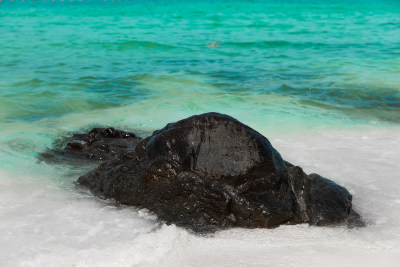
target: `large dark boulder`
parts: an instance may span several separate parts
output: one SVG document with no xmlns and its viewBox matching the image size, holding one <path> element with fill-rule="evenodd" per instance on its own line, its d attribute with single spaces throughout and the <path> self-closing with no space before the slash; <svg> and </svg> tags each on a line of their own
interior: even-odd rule
<svg viewBox="0 0 400 267">
<path fill-rule="evenodd" d="M 331 181 L 316 174 L 306 175 L 301 168 L 284 161 L 266 138 L 256 131 L 229 116 L 216 113 L 206 113 L 169 124 L 138 143 L 134 150 L 126 150 L 124 155 L 104 163 L 91 172 L 79 178 L 77 182 L 88 188 L 95 194 L 114 199 L 123 204 L 146 208 L 168 223 L 173 223 L 197 231 L 206 231 L 230 227 L 275 227 L 282 224 L 308 223 L 318 225 L 326 225 L 347 223 L 353 225 L 362 224 L 360 218 L 352 209 L 351 196 L 346 189 L 337 185 Z"/>
</svg>

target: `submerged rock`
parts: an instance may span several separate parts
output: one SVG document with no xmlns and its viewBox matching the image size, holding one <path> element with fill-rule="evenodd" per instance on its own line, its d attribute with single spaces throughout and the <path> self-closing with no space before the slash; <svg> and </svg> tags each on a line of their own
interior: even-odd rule
<svg viewBox="0 0 400 267">
<path fill-rule="evenodd" d="M 301 168 L 284 161 L 266 138 L 256 131 L 229 116 L 216 113 L 206 113 L 169 124 L 138 143 L 134 149 L 129 150 L 125 147 L 123 156 L 114 157 L 91 172 L 79 178 L 77 182 L 88 188 L 95 194 L 114 199 L 123 204 L 146 208 L 168 223 L 172 223 L 197 231 L 207 231 L 230 227 L 274 227 L 284 224 L 308 223 L 315 225 L 328 225 L 345 223 L 353 225 L 361 225 L 362 223 L 357 213 L 352 210 L 352 197 L 347 190 L 331 181 L 316 174 L 306 175 Z M 87 147 L 73 144 L 66 147 L 77 154 L 88 155 Z M 87 141 L 84 137 L 78 140 Z"/>
<path fill-rule="evenodd" d="M 111 128 L 94 128 L 86 134 L 74 134 L 70 137 L 61 141 L 55 148 L 43 152 L 39 157 L 39 159 L 50 163 L 75 164 L 87 164 L 88 161 L 95 162 L 100 162 L 114 159 L 118 159 L 124 154 L 129 151 L 133 151 L 141 139 L 132 133 L 122 131 Z"/>
</svg>

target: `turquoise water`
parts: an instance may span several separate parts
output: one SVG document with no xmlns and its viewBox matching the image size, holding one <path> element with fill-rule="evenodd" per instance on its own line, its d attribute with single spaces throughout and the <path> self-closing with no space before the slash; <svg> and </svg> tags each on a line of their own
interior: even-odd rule
<svg viewBox="0 0 400 267">
<path fill-rule="evenodd" d="M 287 263 L 308 265 L 310 258 L 291 254 L 301 246 L 306 254 L 324 255 L 329 258 L 327 252 L 338 251 L 335 255 L 347 264 L 364 266 L 379 258 L 396 259 L 400 252 L 396 247 L 400 239 L 400 211 L 400 185 L 398 177 L 400 134 L 400 2 L 395 0 L 347 1 L 222 1 L 77 1 L 43 1 L 1 0 L 0 5 L 0 218 L 8 218 L 0 222 L 0 259 L 7 258 L 6 265 L 56 265 L 60 264 L 83 266 L 153 264 L 174 266 L 167 258 L 172 249 L 183 266 L 195 258 L 198 266 L 214 264 L 222 265 L 236 260 L 257 265 L 264 264 L 262 254 L 277 265 Z M 212 241 L 191 236 L 183 230 L 165 226 L 154 232 L 154 222 L 146 216 L 105 204 L 85 193 L 77 191 L 73 184 L 81 170 L 65 166 L 55 166 L 37 162 L 37 155 L 60 137 L 95 126 L 112 126 L 144 135 L 173 121 L 192 115 L 212 111 L 226 113 L 239 119 L 267 136 L 286 159 L 304 167 L 307 172 L 320 172 L 350 189 L 353 194 L 356 207 L 373 225 L 359 233 L 338 229 L 307 228 L 302 226 L 273 231 L 221 233 Z M 218 254 L 222 243 L 230 248 L 226 262 L 219 261 Z M 240 250 L 243 241 L 251 250 Z M 200 256 L 192 255 L 190 249 L 198 251 Z M 344 246 L 343 241 L 353 244 L 351 248 Z M 105 241 L 110 247 L 99 248 Z M 287 246 L 292 240 L 298 247 Z"/>
<path fill-rule="evenodd" d="M 173 118 L 214 110 L 245 118 L 250 117 L 251 123 L 261 120 L 278 126 L 285 122 L 310 126 L 351 124 L 388 123 L 399 124 L 400 117 L 400 3 L 396 1 L 355 1 L 349 6 L 347 2 L 335 1 L 329 4 L 317 1 L 192 1 L 71 2 L 42 2 L 36 3 L 4 0 L 0 5 L 0 51 L 1 65 L 0 118 L 3 124 L 21 122 L 35 124 L 44 120 L 55 122 L 64 116 L 95 111 L 102 113 L 118 108 L 130 106 L 130 111 L 118 117 L 108 118 L 101 114 L 97 120 L 108 124 L 117 123 L 125 116 L 138 116 L 135 121 L 145 124 L 148 120 L 163 117 L 163 124 Z M 220 42 L 218 47 L 206 47 L 213 42 Z"/>
</svg>

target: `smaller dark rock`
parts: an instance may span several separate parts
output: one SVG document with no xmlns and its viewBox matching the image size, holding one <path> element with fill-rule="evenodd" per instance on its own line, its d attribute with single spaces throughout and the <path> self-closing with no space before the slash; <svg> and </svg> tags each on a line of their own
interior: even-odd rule
<svg viewBox="0 0 400 267">
<path fill-rule="evenodd" d="M 298 213 L 297 215 L 300 221 L 307 222 L 312 225 L 316 225 L 320 226 L 340 224 L 346 224 L 350 227 L 359 227 L 364 226 L 364 223 L 356 212 L 352 208 L 352 196 L 346 188 L 338 185 L 332 181 L 317 174 L 313 173 L 308 175 L 304 173 L 302 169 L 287 162 L 284 162 L 288 168 L 288 173 L 293 194 L 295 195 Z"/>
<path fill-rule="evenodd" d="M 114 129 L 115 128 L 109 127 L 111 128 L 94 128 L 88 133 L 88 137 L 91 139 L 95 139 L 98 140 L 106 138 L 122 139 L 123 138 L 133 138 L 137 136 L 135 134 L 122 131 Z"/>
<path fill-rule="evenodd" d="M 310 223 L 318 226 L 324 225 L 346 223 L 350 226 L 362 226 L 365 224 L 360 220 L 360 216 L 352 209 L 352 196 L 346 188 L 338 185 L 332 181 L 314 173 L 307 176 L 309 177 L 310 189 L 309 193 L 311 207 L 310 212 Z"/>
<path fill-rule="evenodd" d="M 94 128 L 86 134 L 73 134 L 71 137 L 64 139 L 52 148 L 44 152 L 39 155 L 39 160 L 50 163 L 79 165 L 82 164 L 87 164 L 87 161 L 98 162 L 102 162 L 108 160 L 118 159 L 127 152 L 135 149 L 141 138 L 132 133 L 122 131 L 111 128 Z"/>
</svg>

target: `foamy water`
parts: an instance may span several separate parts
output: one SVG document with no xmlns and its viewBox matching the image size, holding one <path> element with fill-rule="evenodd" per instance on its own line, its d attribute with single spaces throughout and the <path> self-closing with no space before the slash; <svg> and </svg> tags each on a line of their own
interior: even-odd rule
<svg viewBox="0 0 400 267">
<path fill-rule="evenodd" d="M 50 177 L 58 172 L 55 168 L 48 165 L 46 173 L 25 173 L 16 178 L 12 173 L 1 173 L 0 178 L 0 258 L 4 266 L 132 266 L 140 265 L 167 266 L 305 266 L 396 266 L 400 256 L 400 177 L 398 170 L 400 155 L 400 128 L 388 128 L 376 130 L 329 130 L 304 132 L 300 135 L 271 136 L 270 140 L 286 160 L 303 167 L 307 173 L 316 172 L 330 178 L 349 189 L 353 195 L 355 208 L 367 222 L 367 227 L 359 229 L 348 229 L 344 227 L 311 227 L 307 225 L 283 226 L 273 229 L 233 229 L 203 236 L 195 235 L 175 226 L 161 224 L 148 212 L 130 207 L 124 207 L 91 196 L 89 192 L 78 190 L 70 183 Z"/>
</svg>

